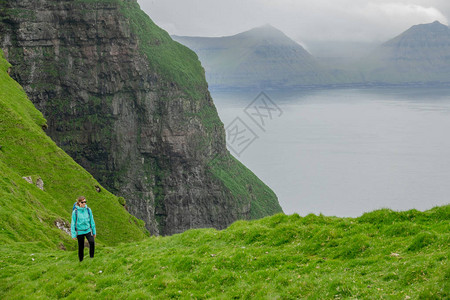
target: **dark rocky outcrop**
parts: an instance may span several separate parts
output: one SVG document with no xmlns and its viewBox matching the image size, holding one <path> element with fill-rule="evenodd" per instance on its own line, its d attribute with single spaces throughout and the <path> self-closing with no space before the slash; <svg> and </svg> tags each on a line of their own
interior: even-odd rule
<svg viewBox="0 0 450 300">
<path fill-rule="evenodd" d="M 219 119 L 204 78 L 204 72 L 195 53 L 175 42 L 140 10 L 136 1 L 36 0 L 0 1 L 0 46 L 12 66 L 11 75 L 22 85 L 32 101 L 48 120 L 47 134 L 109 190 L 125 198 L 129 211 L 146 222 L 148 229 L 154 234 L 174 234 L 190 228 L 213 227 L 221 229 L 238 219 L 256 218 L 282 211 L 274 193 L 248 170 L 232 157 L 226 149 L 224 127 Z"/>
</svg>

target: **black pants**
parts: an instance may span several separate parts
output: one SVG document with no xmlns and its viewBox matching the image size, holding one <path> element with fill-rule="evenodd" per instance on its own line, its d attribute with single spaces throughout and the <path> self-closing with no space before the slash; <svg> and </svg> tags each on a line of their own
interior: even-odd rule
<svg viewBox="0 0 450 300">
<path fill-rule="evenodd" d="M 78 254 L 80 263 L 82 260 L 83 262 L 84 254 L 84 238 L 86 237 L 89 243 L 89 249 L 90 247 L 89 253 L 91 258 L 93 258 L 94 257 L 95 245 L 94 237 L 91 232 L 86 234 L 79 235 L 77 236 L 78 244 Z"/>
</svg>

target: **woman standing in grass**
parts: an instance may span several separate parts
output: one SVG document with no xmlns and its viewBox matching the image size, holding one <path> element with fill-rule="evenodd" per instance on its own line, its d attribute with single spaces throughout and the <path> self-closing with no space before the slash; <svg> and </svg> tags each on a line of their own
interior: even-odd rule
<svg viewBox="0 0 450 300">
<path fill-rule="evenodd" d="M 89 252 L 91 258 L 94 258 L 95 244 L 96 230 L 93 215 L 91 209 L 87 207 L 86 200 L 85 196 L 79 196 L 72 212 L 71 233 L 73 240 L 78 239 L 78 254 L 80 262 L 84 259 L 84 237 L 88 240 L 90 249 Z"/>
</svg>

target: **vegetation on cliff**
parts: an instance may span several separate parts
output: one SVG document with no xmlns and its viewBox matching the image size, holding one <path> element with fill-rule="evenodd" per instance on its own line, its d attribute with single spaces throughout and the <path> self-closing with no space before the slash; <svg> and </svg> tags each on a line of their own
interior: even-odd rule
<svg viewBox="0 0 450 300">
<path fill-rule="evenodd" d="M 65 298 L 74 299 L 98 297 L 112 299 L 158 299 L 167 298 L 190 299 L 291 299 L 306 298 L 310 299 L 375 298 L 404 299 L 445 299 L 450 297 L 450 269 L 448 263 L 450 235 L 450 205 L 423 212 L 416 211 L 396 212 L 386 209 L 367 213 L 358 218 L 341 218 L 310 215 L 303 217 L 297 215 L 287 216 L 282 214 L 255 221 L 238 221 L 222 232 L 213 229 L 193 230 L 169 237 L 152 237 L 141 242 L 123 244 L 116 247 L 99 247 L 95 259 L 87 259 L 81 263 L 77 262 L 76 252 L 51 251 L 41 252 L 29 249 L 27 244 L 1 245 L 0 258 L 2 265 L 0 280 L 0 297 L 4 299 L 37 298 Z"/>
<path fill-rule="evenodd" d="M 95 215 L 96 223 L 99 230 L 98 241 L 106 245 L 113 245 L 121 242 L 141 240 L 148 235 L 143 223 L 129 214 L 119 202 L 117 197 L 105 190 L 92 176 L 76 163 L 65 153 L 45 134 L 46 122 L 42 115 L 29 100 L 19 84 L 10 78 L 7 72 L 10 67 L 0 50 L 0 216 L 0 243 L 5 245 L 14 242 L 33 242 L 53 248 L 60 247 L 71 248 L 75 246 L 69 235 L 59 228 L 68 228 L 73 204 L 79 195 L 85 195 Z M 38 177 L 44 181 L 44 190 L 39 189 L 35 184 L 30 184 L 21 177 L 28 177 L 29 175 L 35 183 Z"/>
<path fill-rule="evenodd" d="M 150 68 L 154 69 L 165 81 L 174 83 L 191 97 L 197 99 L 204 97 L 203 93 L 207 88 L 203 68 L 199 62 L 196 53 L 185 46 L 173 41 L 169 34 L 156 25 L 140 8 L 136 2 L 122 2 L 122 12 L 130 22 L 130 26 L 133 33 L 137 35 L 140 42 L 139 45 L 140 50 L 145 54 L 150 64 Z M 217 121 L 220 118 L 216 117 Z"/>
<path fill-rule="evenodd" d="M 224 156 L 218 156 L 210 162 L 211 172 L 212 175 L 220 180 L 224 185 L 234 196 L 240 206 L 249 205 L 249 219 L 257 219 L 265 215 L 272 215 L 281 212 L 282 208 L 277 201 L 272 200 L 277 197 L 273 191 L 233 156 L 228 154 Z"/>
</svg>

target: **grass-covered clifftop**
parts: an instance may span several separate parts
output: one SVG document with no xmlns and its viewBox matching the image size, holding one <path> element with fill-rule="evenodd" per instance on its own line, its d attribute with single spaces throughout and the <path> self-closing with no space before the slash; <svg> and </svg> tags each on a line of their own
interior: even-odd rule
<svg viewBox="0 0 450 300">
<path fill-rule="evenodd" d="M 169 237 L 153 237 L 141 242 L 123 244 L 114 248 L 102 247 L 98 249 L 96 258 L 78 263 L 75 251 L 32 252 L 23 244 L 18 245 L 0 246 L 0 260 L 2 264 L 0 275 L 0 299 L 17 299 L 33 297 L 50 299 L 67 297 L 71 299 L 105 298 L 110 299 L 292 299 L 448 299 L 450 295 L 450 269 L 448 264 L 450 237 L 450 205 L 423 212 L 416 211 L 396 212 L 386 209 L 364 214 L 358 218 L 341 218 L 310 215 L 303 217 L 297 215 L 287 216 L 282 214 L 255 221 L 238 221 L 222 232 L 213 229 L 193 230 Z"/>
<path fill-rule="evenodd" d="M 113 245 L 120 242 L 141 240 L 147 235 L 142 222 L 130 215 L 119 202 L 117 197 L 107 191 L 87 172 L 77 164 L 52 141 L 45 133 L 46 121 L 41 114 L 28 99 L 20 85 L 9 77 L 8 72 L 10 67 L 0 50 L 0 241 L 1 245 L 16 242 L 35 242 L 46 248 L 66 247 L 70 249 L 75 246 L 69 235 L 58 229 L 57 224 L 67 227 L 69 223 L 73 204 L 79 195 L 86 195 L 88 204 L 93 210 L 99 234 L 98 241 L 107 245 Z M 40 190 L 35 184 L 30 184 L 21 177 L 31 176 L 35 182 L 40 177 L 44 183 L 44 191 Z M 97 192 L 96 186 L 102 190 Z"/>
</svg>

